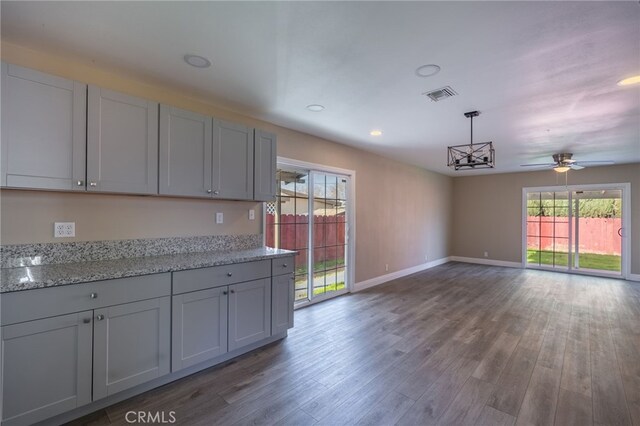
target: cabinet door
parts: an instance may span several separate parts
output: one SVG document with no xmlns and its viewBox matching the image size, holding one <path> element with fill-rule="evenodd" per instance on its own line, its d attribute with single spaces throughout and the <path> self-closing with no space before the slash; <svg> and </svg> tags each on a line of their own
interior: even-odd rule
<svg viewBox="0 0 640 426">
<path fill-rule="evenodd" d="M 253 196 L 253 129 L 240 125 L 226 122 L 219 120 L 214 120 L 213 127 L 213 149 L 212 194 L 214 198 L 218 198 L 242 200 L 251 200 Z"/>
<path fill-rule="evenodd" d="M 212 126 L 213 118 L 166 105 L 160 105 L 160 147 L 159 194 L 169 195 L 211 197 L 212 189 L 211 185 L 212 149 Z"/>
<path fill-rule="evenodd" d="M 228 287 L 221 287 L 173 296 L 172 301 L 172 371 L 177 371 L 223 354 L 227 352 L 227 309 Z"/>
<path fill-rule="evenodd" d="M 283 332 L 293 327 L 294 288 L 294 279 L 292 274 L 273 276 L 272 281 L 272 319 L 271 330 L 273 335 Z"/>
<path fill-rule="evenodd" d="M 276 194 L 277 145 L 276 135 L 255 129 L 254 168 L 254 200 L 259 201 L 271 201 L 275 200 Z"/>
<path fill-rule="evenodd" d="M 170 296 L 158 298 L 95 310 L 93 368 L 93 389 L 94 401 L 170 373 Z"/>
<path fill-rule="evenodd" d="M 270 278 L 229 285 L 229 312 L 228 341 L 229 351 L 236 349 L 261 340 L 271 335 L 271 287 Z"/>
<path fill-rule="evenodd" d="M 89 86 L 88 92 L 87 137 L 87 178 L 89 191 L 150 194 L 158 194 L 158 104 L 156 103 L 93 86 Z"/>
<path fill-rule="evenodd" d="M 23 424 L 31 424 L 73 409 L 91 401 L 92 312 L 89 311 L 11 325 L 2 327 L 2 369 L 3 375 L 2 390 L 3 406 L 2 425 Z"/>
<path fill-rule="evenodd" d="M 2 120 L 1 127 L 2 146 L 1 153 L 2 161 L 1 186 L 13 187 L 65 190 L 85 190 L 86 122 L 86 85 L 2 62 Z"/>
</svg>

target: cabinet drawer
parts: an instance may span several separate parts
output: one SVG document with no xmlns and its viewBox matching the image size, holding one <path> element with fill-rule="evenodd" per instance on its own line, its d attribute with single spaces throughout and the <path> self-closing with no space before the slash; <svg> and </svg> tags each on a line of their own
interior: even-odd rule
<svg viewBox="0 0 640 426">
<path fill-rule="evenodd" d="M 272 275 L 275 276 L 289 274 L 294 271 L 294 258 L 292 255 L 291 257 L 287 257 L 275 259 L 272 260 Z"/>
<path fill-rule="evenodd" d="M 173 294 L 178 294 L 236 283 L 254 280 L 271 276 L 271 260 L 263 260 L 259 261 L 233 264 L 176 272 L 173 273 Z"/>
<path fill-rule="evenodd" d="M 169 273 L 109 280 L 14 292 L 1 295 L 1 322 L 5 325 L 70 313 L 88 310 L 119 304 L 165 296 L 170 295 L 171 282 Z"/>
</svg>

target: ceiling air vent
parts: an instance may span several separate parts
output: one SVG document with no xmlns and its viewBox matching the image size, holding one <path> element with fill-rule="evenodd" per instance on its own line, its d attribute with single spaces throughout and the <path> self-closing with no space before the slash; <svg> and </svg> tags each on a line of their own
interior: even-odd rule
<svg viewBox="0 0 640 426">
<path fill-rule="evenodd" d="M 451 97 L 457 95 L 457 94 L 450 86 L 446 86 L 429 92 L 422 93 L 433 101 L 437 102 L 443 99 Z"/>
</svg>

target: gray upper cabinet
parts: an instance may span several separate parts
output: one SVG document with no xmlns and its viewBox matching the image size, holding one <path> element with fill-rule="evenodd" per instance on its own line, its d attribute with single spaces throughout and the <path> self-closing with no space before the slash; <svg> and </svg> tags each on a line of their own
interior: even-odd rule
<svg viewBox="0 0 640 426">
<path fill-rule="evenodd" d="M 166 105 L 160 105 L 160 142 L 159 193 L 163 195 L 191 196 L 200 197 L 211 197 L 212 119 L 213 118 Z"/>
<path fill-rule="evenodd" d="M 276 135 L 255 129 L 254 168 L 254 200 L 259 201 L 271 201 L 275 200 L 276 194 L 276 179 L 277 157 L 277 144 Z"/>
<path fill-rule="evenodd" d="M 271 336 L 271 280 L 267 278 L 231 285 L 229 287 L 229 313 L 228 336 L 228 347 L 229 351 L 257 342 Z"/>
<path fill-rule="evenodd" d="M 87 134 L 87 189 L 91 191 L 141 194 L 158 194 L 158 104 L 147 100 L 130 96 L 93 86 L 88 87 Z"/>
<path fill-rule="evenodd" d="M 212 194 L 214 198 L 242 200 L 253 200 L 253 157 L 254 153 L 253 128 L 214 119 L 213 124 L 213 157 L 212 180 Z"/>
<path fill-rule="evenodd" d="M 97 400 L 170 373 L 170 327 L 171 315 L 170 296 L 157 298 L 94 310 L 93 387 L 93 399 Z"/>
<path fill-rule="evenodd" d="M 2 169 L 0 184 L 5 187 L 62 190 L 85 190 L 86 122 L 86 85 L 33 70 L 2 62 L 2 96 L 1 145 Z"/>
<path fill-rule="evenodd" d="M 2 371 L 4 375 L 2 385 L 2 425 L 29 425 L 91 402 L 92 334 L 92 312 L 88 311 L 5 326 L 1 328 L 2 338 Z"/>
<path fill-rule="evenodd" d="M 176 371 L 216 357 L 227 352 L 227 310 L 228 288 L 225 286 L 172 296 L 172 371 Z"/>
</svg>

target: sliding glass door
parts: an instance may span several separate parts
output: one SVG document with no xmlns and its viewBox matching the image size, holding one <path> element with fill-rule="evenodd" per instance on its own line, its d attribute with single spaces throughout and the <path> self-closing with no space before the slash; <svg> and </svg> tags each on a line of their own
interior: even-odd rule
<svg viewBox="0 0 640 426">
<path fill-rule="evenodd" d="M 599 187 L 591 186 L 565 187 L 553 190 L 524 189 L 524 227 L 523 232 L 526 266 L 600 275 L 625 275 L 625 233 L 623 212 L 625 208 L 623 201 L 625 191 L 623 187 L 607 186 Z"/>
<path fill-rule="evenodd" d="M 345 293 L 348 289 L 348 236 L 349 176 L 319 171 L 280 166 L 277 172 L 278 186 L 277 198 L 275 202 L 266 204 L 265 240 L 267 246 L 300 251 L 295 260 L 295 299 L 298 304 Z"/>
</svg>

